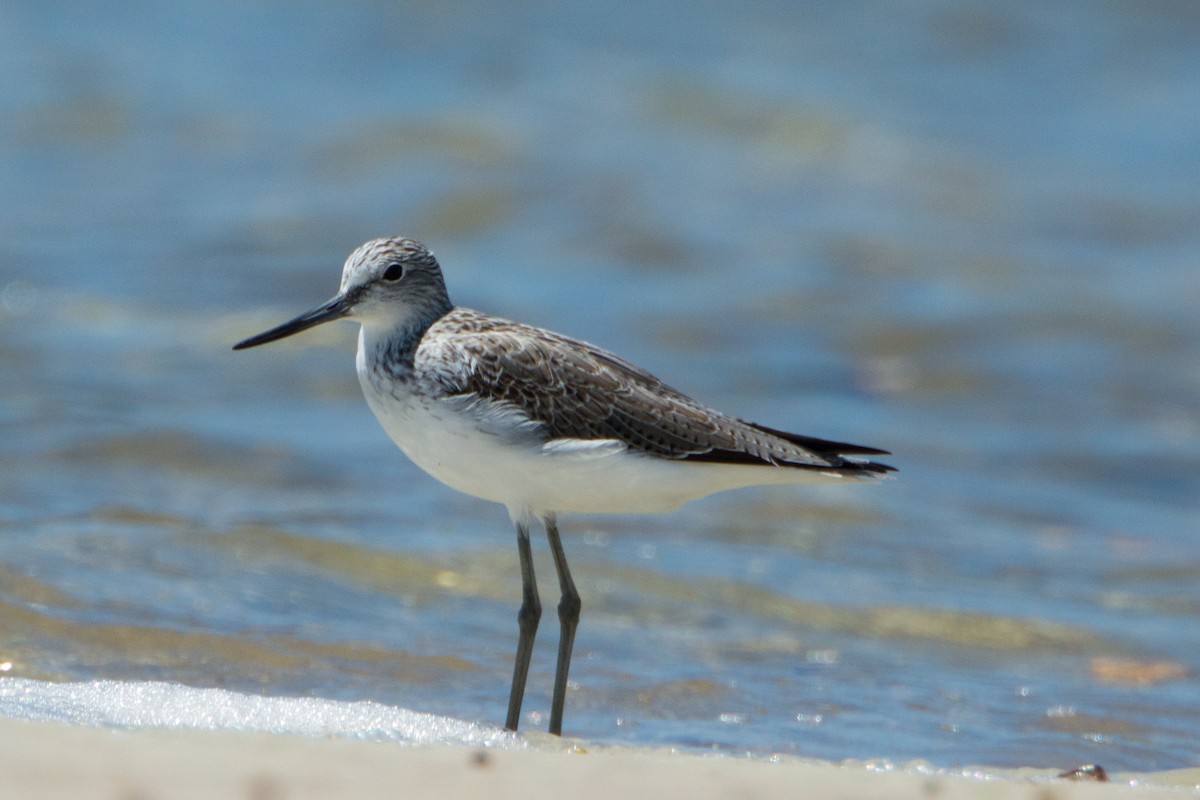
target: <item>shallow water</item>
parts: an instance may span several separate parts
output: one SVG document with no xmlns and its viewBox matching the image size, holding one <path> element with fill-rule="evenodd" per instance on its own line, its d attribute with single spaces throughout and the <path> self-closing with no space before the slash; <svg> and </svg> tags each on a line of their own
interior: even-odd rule
<svg viewBox="0 0 1200 800">
<path fill-rule="evenodd" d="M 564 519 L 566 546 L 585 605 L 567 711 L 567 732 L 594 742 L 956 765 L 1172 769 L 1200 762 L 1200 486 L 1199 49 L 1200 16 L 1190 4 L 793 5 L 764 2 L 738 6 L 526 5 L 519 11 L 369 4 L 149 4 L 113 11 L 16 2 L 0 21 L 0 358 L 0 670 L 44 681 L 150 680 L 263 694 L 360 701 L 495 724 L 504 716 L 519 591 L 513 535 L 502 508 L 451 493 L 407 463 L 370 417 L 355 382 L 349 324 L 235 355 L 228 346 L 332 295 L 344 254 L 370 236 L 406 232 L 436 249 L 458 302 L 599 342 L 711 404 L 765 424 L 892 449 L 900 478 L 877 486 L 755 490 L 714 497 L 667 516 Z M 535 653 L 524 727 L 544 728 L 556 631 L 548 623 Z"/>
</svg>

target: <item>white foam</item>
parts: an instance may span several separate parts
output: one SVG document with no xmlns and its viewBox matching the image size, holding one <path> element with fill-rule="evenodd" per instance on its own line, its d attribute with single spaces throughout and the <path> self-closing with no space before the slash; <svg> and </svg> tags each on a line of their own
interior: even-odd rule
<svg viewBox="0 0 1200 800">
<path fill-rule="evenodd" d="M 171 683 L 106 681 L 55 683 L 19 678 L 0 678 L 0 715 L 18 719 L 65 722 L 102 727 L 129 728 L 173 728 L 250 731 L 394 741 L 414 745 L 451 744 L 519 749 L 525 746 L 518 736 L 497 728 L 365 701 L 345 702 L 315 698 L 264 697 L 219 689 L 199 689 Z"/>
</svg>

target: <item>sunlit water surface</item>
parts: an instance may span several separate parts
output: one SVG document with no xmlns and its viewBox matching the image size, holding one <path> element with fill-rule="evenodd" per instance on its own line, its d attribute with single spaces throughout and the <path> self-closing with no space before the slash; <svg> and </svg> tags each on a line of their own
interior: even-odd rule
<svg viewBox="0 0 1200 800">
<path fill-rule="evenodd" d="M 668 516 L 565 518 L 563 533 L 584 606 L 567 709 L 567 732 L 595 743 L 902 762 L 1154 771 L 1200 762 L 1200 268 L 1199 16 L 1190 4 L 928 3 L 899 6 L 752 4 L 523 6 L 520 12 L 364 3 L 150 4 L 120 13 L 17 1 L 0 16 L 0 323 L 0 667 L 33 702 L 62 682 L 145 681 L 428 713 L 490 730 L 504 718 L 520 590 L 512 529 L 502 508 L 452 493 L 408 464 L 369 416 L 354 378 L 350 324 L 240 354 L 229 346 L 332 295 L 344 254 L 367 237 L 407 232 L 436 249 L 458 302 L 587 338 L 630 358 L 712 405 L 771 426 L 892 449 L 900 478 L 875 486 L 753 490 L 713 497 Z M 544 729 L 557 631 L 548 613 L 535 655 L 523 727 Z M 537 542 L 546 607 L 555 602 L 552 566 Z"/>
</svg>

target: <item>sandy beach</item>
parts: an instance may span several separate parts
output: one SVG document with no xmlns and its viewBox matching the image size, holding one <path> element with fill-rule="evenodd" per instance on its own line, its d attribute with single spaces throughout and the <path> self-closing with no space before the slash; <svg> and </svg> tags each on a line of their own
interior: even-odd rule
<svg viewBox="0 0 1200 800">
<path fill-rule="evenodd" d="M 185 730 L 119 731 L 54 723 L 0 720 L 0 797 L 39 800 L 54 798 L 120 800 L 201 799 L 276 800 L 339 798 L 449 797 L 458 798 L 555 798 L 672 797 L 705 798 L 800 797 L 841 798 L 1053 798 L 1178 797 L 1195 793 L 1200 771 L 1140 776 L 1132 786 L 1130 776 L 1115 776 L 1109 784 L 1052 780 L 1046 771 L 987 778 L 873 771 L 859 766 L 714 757 L 676 753 L 597 751 L 535 734 L 533 750 L 496 751 L 457 747 L 410 748 L 387 743 L 255 733 Z"/>
</svg>

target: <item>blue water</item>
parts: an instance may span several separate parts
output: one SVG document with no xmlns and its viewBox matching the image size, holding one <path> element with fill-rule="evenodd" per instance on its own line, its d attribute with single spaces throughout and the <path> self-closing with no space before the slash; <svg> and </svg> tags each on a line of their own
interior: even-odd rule
<svg viewBox="0 0 1200 800">
<path fill-rule="evenodd" d="M 708 403 L 767 425 L 892 449 L 900 478 L 878 486 L 743 491 L 698 502 L 670 516 L 568 518 L 562 527 L 584 606 L 565 728 L 591 742 L 930 763 L 1161 770 L 1200 762 L 1200 268 L 1200 13 L 1192 3 L 622 4 L 143 3 L 63 5 L 15 1 L 0 9 L 0 663 L 6 674 L 38 681 L 150 680 L 268 695 L 371 702 L 497 724 L 506 701 L 519 592 L 513 536 L 503 509 L 451 493 L 407 463 L 369 416 L 353 375 L 351 325 L 236 355 L 228 347 L 331 296 L 345 255 L 364 239 L 403 232 L 437 251 L 456 301 L 606 345 Z M 523 727 L 544 728 L 556 633 L 549 623 L 538 641 Z M 541 546 L 539 574 L 554 574 Z"/>
</svg>

